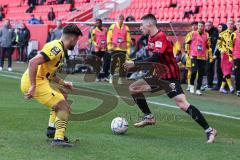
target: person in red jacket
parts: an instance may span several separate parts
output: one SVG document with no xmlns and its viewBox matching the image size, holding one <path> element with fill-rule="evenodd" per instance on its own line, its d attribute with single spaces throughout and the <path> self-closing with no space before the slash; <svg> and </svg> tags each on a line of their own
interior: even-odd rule
<svg viewBox="0 0 240 160">
<path fill-rule="evenodd" d="M 127 61 L 124 65 L 126 71 L 135 67 L 139 67 L 143 65 L 143 63 L 147 63 L 153 66 L 154 71 L 153 74 L 147 76 L 134 82 L 129 86 L 129 90 L 135 102 L 144 114 L 144 119 L 133 125 L 136 127 L 143 127 L 147 125 L 152 125 L 156 123 L 154 116 L 150 110 L 146 101 L 146 99 L 143 93 L 146 92 L 156 92 L 161 90 L 165 90 L 169 98 L 173 99 L 176 103 L 176 105 L 191 116 L 204 130 L 207 136 L 207 143 L 213 143 L 217 134 L 217 131 L 209 126 L 209 125 L 200 111 L 193 105 L 189 104 L 183 91 L 180 84 L 180 78 L 179 69 L 173 54 L 173 50 L 171 42 L 167 40 L 166 34 L 157 28 L 157 21 L 154 15 L 148 14 L 141 18 L 142 22 L 141 30 L 143 34 L 149 36 L 148 46 L 148 50 L 151 56 L 145 59 L 137 61 Z"/>
</svg>

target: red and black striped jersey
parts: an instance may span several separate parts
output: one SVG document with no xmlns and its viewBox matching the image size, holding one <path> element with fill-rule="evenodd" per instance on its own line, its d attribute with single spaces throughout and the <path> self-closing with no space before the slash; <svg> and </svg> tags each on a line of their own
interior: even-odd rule
<svg viewBox="0 0 240 160">
<path fill-rule="evenodd" d="M 155 73 L 157 77 L 162 78 L 172 78 L 180 80 L 180 71 L 173 53 L 173 47 L 170 41 L 168 40 L 167 39 L 166 34 L 163 32 L 159 31 L 157 34 L 151 37 L 152 36 L 149 36 L 148 45 L 148 51 L 149 51 L 153 54 L 160 54 L 159 63 L 159 64 L 154 65 Z M 167 68 L 167 72 L 166 74 L 166 69 L 163 69 L 163 67 Z"/>
</svg>

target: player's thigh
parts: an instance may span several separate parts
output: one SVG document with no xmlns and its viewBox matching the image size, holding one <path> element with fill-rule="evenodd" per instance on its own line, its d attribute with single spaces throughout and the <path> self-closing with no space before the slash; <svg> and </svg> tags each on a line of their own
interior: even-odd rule
<svg viewBox="0 0 240 160">
<path fill-rule="evenodd" d="M 130 93 L 134 93 L 145 92 L 151 91 L 151 87 L 144 79 L 140 79 L 132 83 L 129 87 L 129 89 Z"/>
<path fill-rule="evenodd" d="M 51 88 L 57 92 L 61 93 L 64 97 L 66 100 L 68 97 L 68 93 L 66 89 L 62 86 L 56 83 L 50 83 Z"/>
<path fill-rule="evenodd" d="M 166 85 L 163 86 L 165 86 L 164 89 L 167 94 L 168 97 L 172 99 L 173 99 L 179 95 L 184 94 L 184 92 L 181 86 L 181 84 L 179 80 L 173 79 L 167 79 L 169 80 L 164 80 L 166 81 Z"/>
<path fill-rule="evenodd" d="M 42 104 L 46 105 L 47 107 L 51 108 L 60 102 L 60 101 L 65 100 L 65 99 L 62 93 L 58 90 L 52 88 L 49 83 L 44 84 L 38 85 L 37 84 L 35 93 L 34 98 Z"/>
<path fill-rule="evenodd" d="M 193 73 L 197 72 L 198 68 L 197 58 L 196 60 L 196 58 L 192 58 L 191 61 L 191 69 L 192 73 Z"/>
</svg>

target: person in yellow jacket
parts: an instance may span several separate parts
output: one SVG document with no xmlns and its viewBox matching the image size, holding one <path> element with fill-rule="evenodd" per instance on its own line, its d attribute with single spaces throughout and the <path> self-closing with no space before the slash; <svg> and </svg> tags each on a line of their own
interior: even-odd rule
<svg viewBox="0 0 240 160">
<path fill-rule="evenodd" d="M 191 35 L 193 31 L 197 31 L 197 28 L 198 22 L 195 21 L 191 23 L 192 27 L 192 31 L 189 32 L 185 37 L 185 46 L 184 44 L 185 50 L 185 55 L 186 63 L 185 67 L 187 71 L 187 82 L 188 86 L 186 90 L 189 91 L 190 91 L 190 87 L 191 71 L 191 65 L 190 50 L 189 43 L 186 43 L 190 41 Z"/>
<path fill-rule="evenodd" d="M 125 77 L 125 72 L 122 65 L 125 63 L 126 59 L 128 59 L 129 56 L 131 51 L 131 39 L 129 27 L 123 23 L 124 21 L 124 17 L 123 15 L 119 15 L 117 19 L 117 23 L 116 24 L 112 24 L 108 30 L 107 37 L 107 48 L 111 55 L 111 67 L 110 72 L 109 83 L 112 83 L 114 73 L 117 65 L 116 65 L 119 59 L 119 75 L 118 84 L 122 84 L 122 78 Z"/>
<path fill-rule="evenodd" d="M 197 82 L 196 93 L 198 95 L 202 95 L 200 89 L 202 85 L 203 76 L 205 71 L 205 66 L 208 59 L 211 63 L 213 60 L 212 53 L 212 49 L 210 48 L 211 44 L 211 42 L 208 33 L 204 31 L 205 27 L 205 23 L 203 21 L 199 21 L 198 24 L 198 30 L 196 31 L 192 31 L 185 43 L 189 45 L 189 53 L 191 60 L 191 68 L 190 93 L 195 93 L 194 82 L 197 75 L 198 73 L 198 78 Z"/>
<path fill-rule="evenodd" d="M 236 95 L 240 97 L 240 21 L 239 19 L 236 23 L 236 26 L 237 30 L 231 34 L 230 41 L 229 39 L 229 44 L 228 44 L 229 46 L 230 56 L 233 58 L 234 62 L 235 83 Z"/>
<path fill-rule="evenodd" d="M 228 29 L 220 33 L 218 39 L 217 43 L 217 47 L 221 54 L 221 66 L 223 74 L 223 80 L 219 91 L 222 93 L 226 94 L 227 92 L 225 89 L 225 85 L 227 84 L 229 88 L 231 93 L 235 92 L 231 82 L 231 78 L 233 63 L 232 57 L 230 53 L 229 47 L 229 43 L 231 35 L 234 31 L 234 22 L 231 18 L 227 23 Z"/>
</svg>

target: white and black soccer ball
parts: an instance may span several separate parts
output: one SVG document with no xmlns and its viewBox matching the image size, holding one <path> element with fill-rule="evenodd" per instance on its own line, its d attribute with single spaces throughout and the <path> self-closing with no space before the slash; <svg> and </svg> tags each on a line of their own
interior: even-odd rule
<svg viewBox="0 0 240 160">
<path fill-rule="evenodd" d="M 127 132 L 128 128 L 128 122 L 125 118 L 121 117 L 117 117 L 113 119 L 111 123 L 111 129 L 114 134 L 123 134 Z"/>
</svg>

